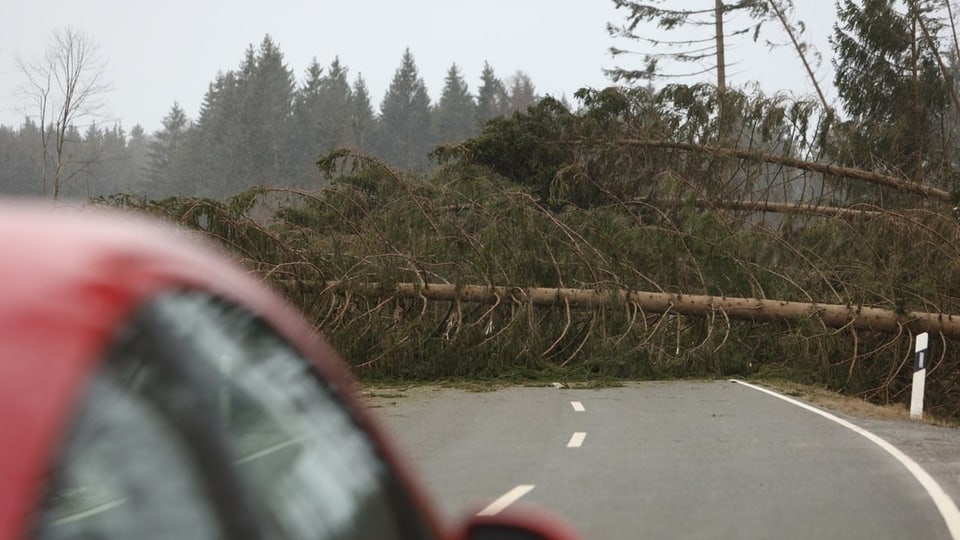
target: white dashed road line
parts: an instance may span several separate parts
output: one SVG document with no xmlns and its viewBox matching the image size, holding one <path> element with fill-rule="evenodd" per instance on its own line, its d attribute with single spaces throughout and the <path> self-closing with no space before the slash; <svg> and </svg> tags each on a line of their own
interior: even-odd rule
<svg viewBox="0 0 960 540">
<path fill-rule="evenodd" d="M 509 491 L 495 500 L 486 507 L 476 514 L 479 516 L 491 516 L 499 513 L 534 489 L 535 485 L 529 484 L 522 484 L 513 488 Z M 580 448 L 586 437 L 586 432 L 574 432 L 567 445 L 568 448 Z M 584 412 L 585 408 L 582 402 L 578 401 L 570 401 L 572 408 L 577 412 Z"/>
<path fill-rule="evenodd" d="M 571 438 L 567 445 L 568 448 L 577 448 L 581 447 L 584 441 L 586 436 L 586 432 L 574 432 Z"/>
<path fill-rule="evenodd" d="M 534 489 L 535 485 L 518 485 L 506 493 L 495 500 L 477 514 L 479 516 L 490 516 L 495 515 L 502 511 L 509 506 Z"/>
</svg>

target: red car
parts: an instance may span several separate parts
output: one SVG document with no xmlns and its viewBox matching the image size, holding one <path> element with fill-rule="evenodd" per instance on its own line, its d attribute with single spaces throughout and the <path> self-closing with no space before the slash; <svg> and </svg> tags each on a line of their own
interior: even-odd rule
<svg viewBox="0 0 960 540">
<path fill-rule="evenodd" d="M 569 528 L 543 516 L 510 514 L 470 518 L 461 527 L 445 531 L 381 429 L 354 397 L 346 370 L 329 345 L 282 299 L 211 247 L 164 226 L 127 216 L 89 212 L 66 212 L 20 203 L 0 203 L 0 540 L 26 538 L 145 538 L 474 539 L 573 539 Z"/>
</svg>

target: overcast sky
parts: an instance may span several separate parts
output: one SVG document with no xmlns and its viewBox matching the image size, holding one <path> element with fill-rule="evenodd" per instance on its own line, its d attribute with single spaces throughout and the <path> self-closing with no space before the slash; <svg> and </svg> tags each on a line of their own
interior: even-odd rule
<svg viewBox="0 0 960 540">
<path fill-rule="evenodd" d="M 24 104 L 16 91 L 24 82 L 14 63 L 18 56 L 28 61 L 41 58 L 54 30 L 72 26 L 94 38 L 107 65 L 106 78 L 114 88 L 106 97 L 111 121 L 119 121 L 127 129 L 139 123 L 149 132 L 155 131 L 175 100 L 195 119 L 206 88 L 219 72 L 238 67 L 249 44 L 257 45 L 270 33 L 299 81 L 313 56 L 325 67 L 337 56 L 349 69 L 350 82 L 361 72 L 377 108 L 406 48 L 410 48 L 433 100 L 437 100 L 447 70 L 453 62 L 459 65 L 472 91 L 476 90 L 484 60 L 504 79 L 520 69 L 528 74 L 541 95 L 567 96 L 573 102 L 573 92 L 582 86 L 601 87 L 610 85 L 602 70 L 619 64 L 639 68 L 641 59 L 624 57 L 613 60 L 607 50 L 613 45 L 649 50 L 649 46 L 614 41 L 606 32 L 606 22 L 622 23 L 624 14 L 614 9 L 612 0 L 402 0 L 332 1 L 168 0 L 164 2 L 140 2 L 132 0 L 11 0 L 0 3 L 0 124 L 17 127 L 23 122 Z M 727 60 L 740 62 L 728 69 L 731 83 L 738 86 L 754 79 L 768 91 L 788 90 L 805 95 L 813 90 L 790 49 L 770 51 L 765 45 L 742 42 L 731 45 Z M 819 73 L 827 84 L 832 77 L 827 39 L 834 17 L 834 0 L 797 0 L 797 17 L 808 24 L 808 37 L 825 56 Z M 706 7 L 713 1 L 697 0 Z"/>
</svg>

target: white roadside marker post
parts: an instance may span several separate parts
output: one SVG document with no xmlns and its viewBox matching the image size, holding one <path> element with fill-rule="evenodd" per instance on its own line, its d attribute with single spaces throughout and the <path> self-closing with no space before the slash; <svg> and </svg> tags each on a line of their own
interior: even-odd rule
<svg viewBox="0 0 960 540">
<path fill-rule="evenodd" d="M 911 419 L 917 420 L 922 419 L 927 359 L 928 355 L 928 333 L 925 332 L 917 335 L 915 345 L 915 358 L 912 391 L 911 397 L 910 414 Z"/>
</svg>

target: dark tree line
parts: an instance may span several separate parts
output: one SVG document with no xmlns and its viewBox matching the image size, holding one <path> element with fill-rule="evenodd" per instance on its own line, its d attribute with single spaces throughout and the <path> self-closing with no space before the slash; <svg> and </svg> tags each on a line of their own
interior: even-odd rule
<svg viewBox="0 0 960 540">
<path fill-rule="evenodd" d="M 69 157 L 64 196 L 85 197 L 121 191 L 155 197 L 177 194 L 224 197 L 258 184 L 313 188 L 321 182 L 314 161 L 336 147 L 346 147 L 401 169 L 414 170 L 429 167 L 428 154 L 432 148 L 484 136 L 481 127 L 493 118 L 506 117 L 539 102 L 533 82 L 520 72 L 504 81 L 485 63 L 475 88 L 470 87 L 460 66 L 450 65 L 440 95 L 430 96 L 410 51 L 406 50 L 382 99 L 371 96 L 362 76 L 353 74 L 337 57 L 328 66 L 313 60 L 299 79 L 285 61 L 279 46 L 267 35 L 259 45 L 248 47 L 238 68 L 219 73 L 207 88 L 199 115 L 193 120 L 174 102 L 158 131 L 148 134 L 136 126 L 128 132 L 118 126 L 71 126 L 65 134 Z M 831 41 L 841 111 L 811 108 L 809 99 L 767 107 L 766 102 L 780 97 L 758 99 L 736 88 L 726 94 L 719 86 L 670 84 L 657 89 L 651 112 L 676 110 L 663 137 L 700 143 L 748 141 L 753 150 L 786 153 L 884 172 L 953 190 L 958 100 L 952 85 L 957 69 L 953 23 L 934 3 L 924 1 L 844 0 L 836 3 L 838 18 Z M 42 157 L 38 150 L 40 127 L 28 120 L 17 129 L 0 126 L 0 192 L 41 195 Z M 645 14 L 654 17 L 675 12 L 657 5 L 675 5 L 667 0 L 652 3 L 616 2 L 637 11 L 628 21 Z M 784 114 L 791 118 L 799 139 L 768 137 L 767 130 Z M 873 203 L 880 194 L 876 189 L 844 185 L 837 195 Z M 584 135 L 596 138 L 622 137 L 615 116 Z M 792 3 L 750 2 L 721 4 L 720 14 L 738 7 L 775 6 L 778 14 Z M 560 125 L 571 107 L 562 102 L 530 115 L 557 114 L 551 122 Z M 518 140 L 496 158 L 507 159 L 515 149 L 533 140 Z M 625 114 L 651 114 L 635 102 Z M 556 188 L 567 184 L 562 178 L 545 178 Z M 517 162 L 528 168 L 533 162 L 521 153 Z M 721 108 L 729 109 L 720 129 L 717 125 Z M 743 176 L 742 172 L 721 170 L 718 176 Z M 640 96 L 647 88 L 634 87 Z"/>
<path fill-rule="evenodd" d="M 71 160 L 65 167 L 63 184 L 60 196 L 68 198 L 83 198 L 121 192 L 146 193 L 150 186 L 150 178 L 144 167 L 149 161 L 150 141 L 141 126 L 135 126 L 128 132 L 118 125 L 108 127 L 92 124 L 82 131 L 73 126 L 65 132 L 65 144 Z M 0 125 L 0 194 L 20 196 L 43 196 L 41 157 L 39 146 L 40 130 L 36 124 L 28 120 L 17 130 Z"/>
<path fill-rule="evenodd" d="M 337 58 L 324 67 L 314 58 L 299 81 L 276 43 L 267 35 L 257 47 L 249 46 L 238 68 L 219 73 L 207 88 L 197 119 L 190 119 L 180 105 L 174 102 L 157 132 L 147 134 L 137 125 L 128 133 L 120 126 L 71 126 L 66 135 L 75 170 L 63 187 L 64 197 L 82 198 L 124 192 L 155 198 L 173 195 L 225 197 L 256 185 L 316 188 L 320 180 L 314 162 L 334 148 L 344 147 L 376 157 L 403 170 L 429 167 L 428 153 L 435 145 L 461 142 L 477 134 L 484 121 L 529 107 L 539 99 L 532 81 L 521 71 L 504 81 L 485 63 L 475 94 L 457 64 L 450 66 L 440 95 L 432 100 L 410 50 L 405 51 L 390 85 L 379 104 L 370 94 L 362 75 L 351 76 L 348 67 Z M 42 155 L 36 150 L 41 128 L 28 119 L 17 129 L 0 125 L 0 193 L 41 196 Z"/>
</svg>

